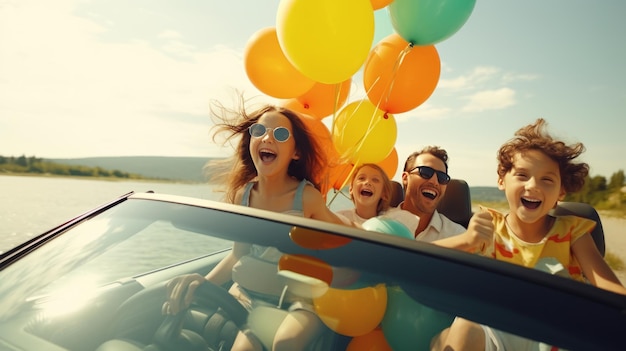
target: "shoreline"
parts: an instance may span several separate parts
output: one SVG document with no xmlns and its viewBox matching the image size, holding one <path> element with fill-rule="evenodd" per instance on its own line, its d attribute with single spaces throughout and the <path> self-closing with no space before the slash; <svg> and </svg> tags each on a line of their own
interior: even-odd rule
<svg viewBox="0 0 626 351">
<path fill-rule="evenodd" d="M 187 184 L 205 184 L 202 182 L 197 182 L 186 180 L 163 179 L 149 178 L 134 178 L 112 177 L 87 176 L 65 175 L 54 174 L 48 173 L 44 174 L 36 173 L 26 173 L 4 172 L 0 171 L 0 176 L 29 177 L 54 178 L 63 178 L 77 180 L 91 180 L 115 182 L 134 182 L 157 183 Z"/>
</svg>

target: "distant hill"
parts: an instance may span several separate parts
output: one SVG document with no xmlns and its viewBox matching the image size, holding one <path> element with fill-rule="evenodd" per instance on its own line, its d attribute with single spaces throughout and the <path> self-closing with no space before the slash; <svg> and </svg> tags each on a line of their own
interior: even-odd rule
<svg viewBox="0 0 626 351">
<path fill-rule="evenodd" d="M 141 175 L 145 177 L 194 182 L 205 182 L 206 179 L 203 173 L 203 168 L 208 161 L 212 160 L 212 158 L 197 157 L 172 157 L 150 156 L 129 156 L 127 157 L 98 157 L 66 159 L 46 159 L 46 161 L 70 165 L 80 165 L 90 167 L 99 167 L 109 170 L 118 170 L 124 172 Z M 470 191 L 472 200 L 478 202 L 495 202 L 506 201 L 504 193 L 496 187 L 470 187 Z"/>
<path fill-rule="evenodd" d="M 196 182 L 206 182 L 203 172 L 203 167 L 212 158 L 198 157 L 171 157 L 149 156 L 129 156 L 127 157 L 98 157 L 84 158 L 62 159 L 46 159 L 46 161 L 70 165 L 78 165 L 90 167 L 98 167 L 109 170 L 117 170 L 129 173 L 136 174 L 146 177 L 172 180 Z"/>
<path fill-rule="evenodd" d="M 480 186 L 478 187 L 470 187 L 470 192 L 472 201 L 479 202 L 505 202 L 506 198 L 503 191 L 500 190 L 496 187 L 488 187 Z"/>
</svg>

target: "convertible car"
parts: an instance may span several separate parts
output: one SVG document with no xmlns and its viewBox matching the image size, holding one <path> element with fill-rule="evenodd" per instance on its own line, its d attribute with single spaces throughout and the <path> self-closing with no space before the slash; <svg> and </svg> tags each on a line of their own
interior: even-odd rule
<svg viewBox="0 0 626 351">
<path fill-rule="evenodd" d="M 229 286 L 217 286 L 207 282 L 200 286 L 190 308 L 173 316 L 162 314 L 162 307 L 167 295 L 167 282 L 180 275 L 191 273 L 207 274 L 230 250 L 234 241 L 275 248 L 279 255 L 270 274 L 284 294 L 308 302 L 323 323 L 324 329 L 308 349 L 313 350 L 428 350 L 432 338 L 459 316 L 540 342 L 549 350 L 552 346 L 574 350 L 623 350 L 626 343 L 626 297 L 558 276 L 412 240 L 389 233 L 368 231 L 287 215 L 205 200 L 149 192 L 127 194 L 55 228 L 0 256 L 0 350 L 228 350 L 239 330 L 251 329 L 267 349 L 272 342 L 273 331 L 287 313 L 283 299 L 246 308 L 228 292 Z M 452 219 L 464 222 L 471 208 L 468 196 L 456 200 L 447 194 L 447 206 L 463 208 L 467 215 Z"/>
</svg>

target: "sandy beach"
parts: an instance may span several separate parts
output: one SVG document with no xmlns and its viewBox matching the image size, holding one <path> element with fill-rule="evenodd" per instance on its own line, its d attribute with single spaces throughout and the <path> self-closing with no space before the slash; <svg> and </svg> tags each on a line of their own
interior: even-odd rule
<svg viewBox="0 0 626 351">
<path fill-rule="evenodd" d="M 622 218 L 609 217 L 600 213 L 600 214 L 605 236 L 606 252 L 611 253 L 621 258 L 626 265 L 626 219 Z M 626 286 L 626 268 L 619 271 L 615 271 L 616 275 L 620 278 L 621 282 Z"/>
</svg>

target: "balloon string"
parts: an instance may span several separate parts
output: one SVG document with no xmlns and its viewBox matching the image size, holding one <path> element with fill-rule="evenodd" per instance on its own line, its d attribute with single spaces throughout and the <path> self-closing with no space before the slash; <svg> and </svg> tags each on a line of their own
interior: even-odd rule
<svg viewBox="0 0 626 351">
<path fill-rule="evenodd" d="M 333 108 L 333 112 L 331 122 L 331 132 L 334 132 L 335 124 L 335 120 L 337 112 L 340 91 L 340 87 L 339 84 L 341 83 L 336 83 L 333 88 L 334 101 Z"/>
<path fill-rule="evenodd" d="M 339 190 L 337 191 L 335 191 L 335 193 L 329 202 L 327 206 L 330 206 L 333 202 L 339 193 L 340 193 L 346 197 L 346 198 L 350 198 L 348 196 L 343 193 L 342 189 L 346 186 L 348 182 L 351 178 L 356 168 L 356 166 L 352 166 L 352 167 L 348 175 L 339 188 Z"/>
<path fill-rule="evenodd" d="M 342 183 L 340 187 L 340 189 L 343 189 L 345 187 L 352 177 L 354 172 L 357 167 L 358 164 L 359 166 L 360 159 L 356 159 L 358 160 L 353 164 L 355 165 L 351 165 L 351 169 L 347 176 Z"/>
<path fill-rule="evenodd" d="M 376 119 L 376 113 L 378 110 L 378 108 L 374 110 L 372 115 L 369 121 L 368 126 L 363 136 L 357 140 L 354 146 L 349 148 L 342 157 L 346 157 L 348 155 L 352 154 L 356 154 L 362 147 L 370 133 L 371 133 L 380 121 Z M 360 165 L 360 159 L 353 163 L 356 166 Z M 355 110 L 357 110 L 365 100 L 362 100 L 356 108 Z M 349 117 L 353 118 L 354 114 Z"/>
<path fill-rule="evenodd" d="M 395 83 L 395 78 L 399 69 L 408 53 L 413 49 L 414 45 L 410 42 L 400 53 L 392 69 L 392 78 L 386 91 L 387 92 L 384 100 L 388 102 Z"/>
<path fill-rule="evenodd" d="M 368 127 L 364 136 L 357 141 L 356 145 L 348 150 L 345 154 L 350 154 L 355 153 L 361 148 L 364 143 L 366 138 L 372 131 L 378 122 L 375 117 L 376 115 L 376 110 L 380 110 L 380 105 L 384 99 L 380 99 L 376 105 L 376 109 L 370 120 Z M 400 53 L 392 69 L 392 77 L 396 76 L 399 69 L 408 53 L 413 49 L 414 45 L 410 42 Z M 385 101 L 388 101 L 396 79 L 392 79 L 389 83 L 385 99 Z M 379 75 L 370 87 L 370 91 L 378 83 L 381 77 Z M 356 162 L 355 166 L 359 164 Z M 365 93 L 368 94 L 369 90 Z"/>
<path fill-rule="evenodd" d="M 369 95 L 370 91 L 374 88 L 381 78 L 381 76 L 377 76 L 373 83 L 371 85 L 369 89 L 369 90 L 366 91 L 366 96 Z M 382 99 L 381 99 L 377 102 L 376 107 L 378 109 L 380 109 L 380 104 L 382 103 Z"/>
</svg>

